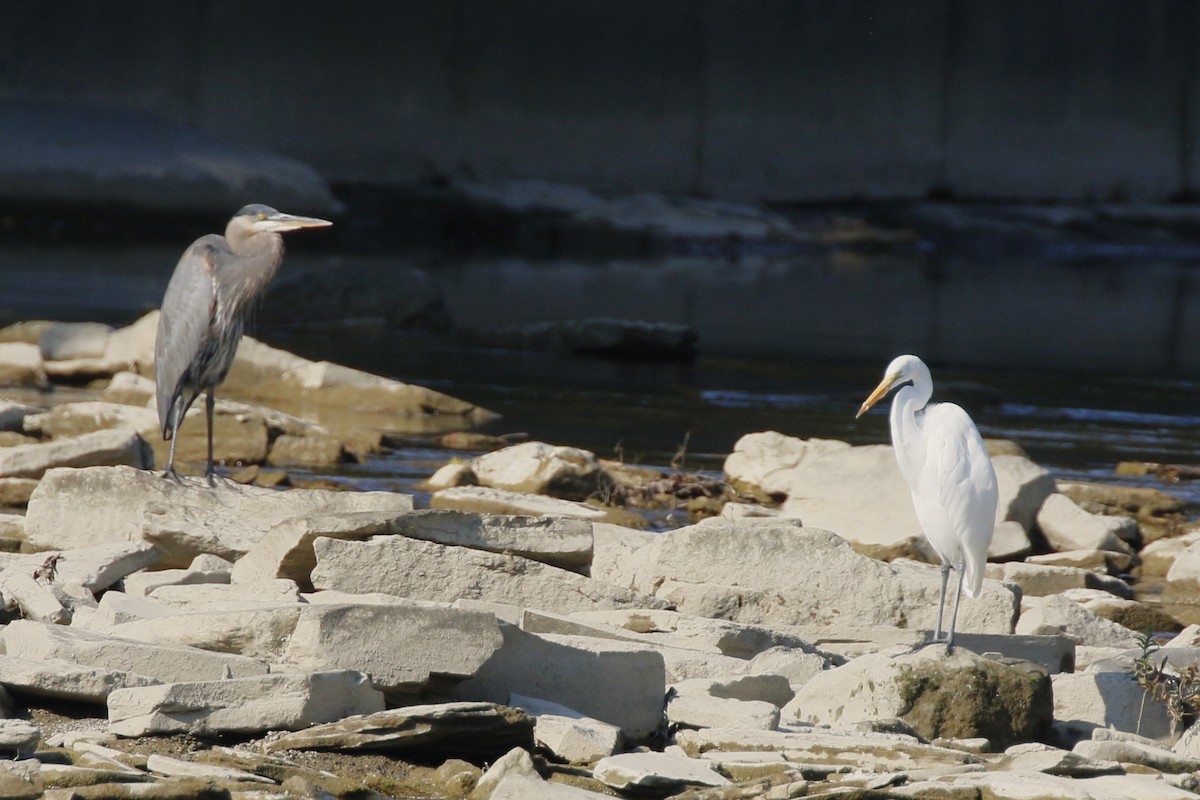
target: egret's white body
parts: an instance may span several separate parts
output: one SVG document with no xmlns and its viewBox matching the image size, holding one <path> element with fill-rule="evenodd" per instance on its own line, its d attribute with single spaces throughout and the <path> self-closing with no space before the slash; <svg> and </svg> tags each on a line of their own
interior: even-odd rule
<svg viewBox="0 0 1200 800">
<path fill-rule="evenodd" d="M 958 578 L 952 617 L 946 642 L 952 647 L 960 594 L 964 590 L 974 599 L 980 592 L 987 555 L 993 535 L 998 497 L 996 474 L 980 434 L 969 415 L 960 406 L 950 403 L 929 404 L 933 386 L 929 369 L 917 356 L 905 355 L 894 359 L 885 371 L 885 378 L 861 406 L 859 416 L 899 385 L 890 413 L 891 437 L 899 467 L 910 489 L 916 514 L 924 534 L 942 561 L 942 580 L 935 641 L 941 639 L 943 611 L 949 570 L 954 568 Z"/>
</svg>

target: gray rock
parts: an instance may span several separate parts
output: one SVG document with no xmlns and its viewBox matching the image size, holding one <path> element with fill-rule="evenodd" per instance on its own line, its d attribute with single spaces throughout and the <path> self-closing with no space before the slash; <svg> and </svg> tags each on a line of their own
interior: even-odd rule
<svg viewBox="0 0 1200 800">
<path fill-rule="evenodd" d="M 1129 671 L 1064 673 L 1053 676 L 1054 732 L 1059 740 L 1072 743 L 1083 738 L 1090 738 L 1096 729 L 1111 729 L 1143 735 L 1152 739 L 1162 739 L 1171 736 L 1171 722 L 1164 705 L 1146 696 Z"/>
<path fill-rule="evenodd" d="M 585 716 L 574 710 L 558 704 L 517 694 L 511 694 L 511 704 L 523 710 L 535 718 L 534 738 L 538 746 L 547 749 L 557 757 L 567 762 L 577 764 L 590 764 L 617 751 L 623 740 L 619 727 Z"/>
<path fill-rule="evenodd" d="M 472 470 L 480 485 L 519 493 L 544 494 L 575 500 L 584 500 L 598 490 L 604 474 L 593 453 L 578 448 L 550 445 L 542 442 L 530 441 L 511 446 L 476 457 L 471 463 Z"/>
<path fill-rule="evenodd" d="M 737 679 L 692 679 L 673 684 L 669 693 L 666 713 L 670 724 L 694 728 L 756 728 L 764 730 L 774 730 L 780 722 L 780 707 L 791 699 L 792 692 L 786 679 L 781 676 L 756 676 Z M 756 682 L 775 691 L 756 691 Z"/>
<path fill-rule="evenodd" d="M 1128 553 L 1130 549 L 1125 540 L 1136 536 L 1137 522 L 1130 517 L 1089 514 L 1064 494 L 1055 493 L 1046 498 L 1037 515 L 1037 525 L 1055 550 L 1094 549 Z"/>
<path fill-rule="evenodd" d="M 1200 769 L 1200 760 L 1180 755 L 1166 748 L 1130 741 L 1108 740 L 1085 740 L 1077 743 L 1073 749 L 1075 753 L 1089 759 L 1100 761 L 1113 761 L 1123 763 L 1136 764 L 1163 772 L 1173 773 L 1194 772 Z"/>
<path fill-rule="evenodd" d="M 336 669 L 356 669 L 368 674 L 374 687 L 387 692 L 416 692 L 434 679 L 459 679 L 475 674 L 500 648 L 503 642 L 498 621 L 490 614 L 402 600 L 388 605 L 343 604 L 300 607 L 299 619 L 286 641 L 280 660 L 301 670 Z"/>
<path fill-rule="evenodd" d="M 24 658 L 13 655 L 0 655 L 0 685 L 31 695 L 75 702 L 103 704 L 111 691 L 120 688 L 155 685 L 160 682 L 154 678 L 115 668 L 84 666 L 57 658 Z"/>
<path fill-rule="evenodd" d="M 1081 645 L 1133 648 L 1137 646 L 1137 634 L 1131 630 L 1101 617 L 1059 594 L 1041 598 L 1023 598 L 1021 605 L 1021 615 L 1016 626 L 1016 633 L 1035 635 L 1065 635 Z"/>
<path fill-rule="evenodd" d="M 160 645 L 104 635 L 72 627 L 50 625 L 24 620 L 18 620 L 8 624 L 0 634 L 0 642 L 8 655 L 31 660 L 58 659 L 81 665 L 126 671 L 169 682 L 219 679 L 230 673 L 234 676 L 256 675 L 268 672 L 266 663 L 235 654 L 211 652 L 190 647 Z"/>
<path fill-rule="evenodd" d="M 475 514 L 457 511 L 432 509 L 416 511 L 398 518 L 391 533 L 450 546 L 458 546 L 519 556 L 574 571 L 584 571 L 591 564 L 593 545 L 592 523 L 582 519 L 526 516 Z"/>
<path fill-rule="evenodd" d="M 663 657 L 652 649 L 630 643 L 571 636 L 536 636 L 507 625 L 502 627 L 504 642 L 500 650 L 479 669 L 474 676 L 455 687 L 455 695 L 464 699 L 509 702 L 511 693 L 540 698 L 575 710 L 582 714 L 620 727 L 627 738 L 639 741 L 657 730 L 662 720 L 666 684 Z"/>
<path fill-rule="evenodd" d="M 31 498 L 26 519 L 26 532 L 31 545 L 41 550 L 74 548 L 142 540 L 148 509 L 190 508 L 198 514 L 215 513 L 222 524 L 213 533 L 216 542 L 204 536 L 194 540 L 163 536 L 156 539 L 165 567 L 186 567 L 198 554 L 209 553 L 236 558 L 248 549 L 250 542 L 238 537 L 225 544 L 220 529 L 228 518 L 240 517 L 239 535 L 261 538 L 263 532 L 281 520 L 309 514 L 375 510 L 404 511 L 411 509 L 411 496 L 386 492 L 348 492 L 294 489 L 283 491 L 242 486 L 226 486 L 217 492 L 200 480 L 168 481 L 151 472 L 120 467 L 95 469 L 53 470 L 47 473 Z"/>
<path fill-rule="evenodd" d="M 768 731 L 749 729 L 710 728 L 706 729 L 678 731 L 676 741 L 690 757 L 695 757 L 711 751 L 747 752 L 751 751 L 786 752 L 789 760 L 802 764 L 822 765 L 832 772 L 841 767 L 892 773 L 897 763 L 903 763 L 909 768 L 943 768 L 979 763 L 979 757 L 957 750 L 922 744 L 914 737 L 900 734 L 860 733 L 839 729 L 808 728 L 801 731 Z"/>
<path fill-rule="evenodd" d="M 913 563 L 883 563 L 856 553 L 844 539 L 828 531 L 773 522 L 765 526 L 740 523 L 698 525 L 666 533 L 635 554 L 634 588 L 673 603 L 680 612 L 763 625 L 882 625 L 932 629 L 936 618 L 940 579 L 937 568 Z M 962 600 L 958 630 L 1010 633 L 1018 604 L 1014 592 L 1000 584 L 986 580 L 979 598 Z"/>
<path fill-rule="evenodd" d="M 36 749 L 42 735 L 41 729 L 32 723 L 18 719 L 0 719 L 0 753 L 12 758 L 19 758 L 32 755 Z"/>
<path fill-rule="evenodd" d="M 0 431 L 7 431 L 20 432 L 24 431 L 24 420 L 30 415 L 39 413 L 44 409 L 10 400 L 0 398 Z"/>
<path fill-rule="evenodd" d="M 146 768 L 149 772 L 170 777 L 189 777 L 202 779 L 208 781 L 224 781 L 275 784 L 272 779 L 243 770 L 223 766 L 173 758 L 155 753 L 148 756 Z"/>
<path fill-rule="evenodd" d="M 416 599 L 449 602 L 460 599 L 471 599 L 566 611 L 606 608 L 664 606 L 664 602 L 526 558 L 414 540 L 399 536 L 388 536 L 361 542 L 321 538 L 313 541 L 318 563 L 311 575 L 316 588 L 361 592 L 382 591 Z"/>
<path fill-rule="evenodd" d="M 45 386 L 47 382 L 44 361 L 40 352 L 36 345 L 20 342 L 0 342 L 0 386 Z"/>
<path fill-rule="evenodd" d="M 245 609 L 261 606 L 272 607 L 284 604 L 295 604 L 300 602 L 299 588 L 294 581 L 281 578 L 250 583 L 231 584 L 213 583 L 171 584 L 160 586 L 149 592 L 149 598 L 171 607 L 189 610 Z"/>
<path fill-rule="evenodd" d="M 602 522 L 593 522 L 593 555 L 589 574 L 592 578 L 627 588 L 631 585 L 632 575 L 627 573 L 629 566 L 635 562 L 629 556 L 635 551 L 653 542 L 658 534 L 645 532 L 615 524 Z"/>
<path fill-rule="evenodd" d="M 1133 591 L 1129 584 L 1117 578 L 1078 567 L 1017 562 L 1009 562 L 1002 565 L 989 565 L 985 574 L 992 578 L 1013 583 L 1021 587 L 1023 597 L 1044 596 L 1061 593 L 1073 589 L 1099 589 L 1121 598 L 1132 599 Z"/>
<path fill-rule="evenodd" d="M 1124 768 L 1117 762 L 1092 759 L 1070 751 L 1039 743 L 1025 743 L 1010 747 L 1004 752 L 1009 758 L 1006 769 L 1017 771 L 1035 771 L 1053 775 L 1075 778 L 1082 778 L 1113 774 L 1124 774 Z"/>
<path fill-rule="evenodd" d="M 113 331 L 112 327 L 101 323 L 89 322 L 54 322 L 44 329 L 38 339 L 38 346 L 45 360 L 57 360 L 100 357 L 104 355 L 108 337 Z"/>
<path fill-rule="evenodd" d="M 592 769 L 596 779 L 619 791 L 634 792 L 675 793 L 689 787 L 701 786 L 708 787 L 726 786 L 731 782 L 715 770 L 710 762 L 666 753 L 643 752 L 621 754 L 601 759 Z"/>
<path fill-rule="evenodd" d="M 469 796 L 470 800 L 598 800 L 608 795 L 561 783 L 550 783 L 541 779 L 528 752 L 519 747 L 511 750 L 493 763 L 480 778 L 475 789 Z"/>
<path fill-rule="evenodd" d="M 270 752 L 294 749 L 393 753 L 417 751 L 452 752 L 458 757 L 477 756 L 493 758 L 515 747 L 532 748 L 533 719 L 518 709 L 486 702 L 451 702 L 439 704 L 416 705 L 342 718 L 336 722 L 314 726 L 278 737 L 264 746 Z"/>
<path fill-rule="evenodd" d="M 0 796 L 10 800 L 36 800 L 44 796 L 45 784 L 42 774 L 41 764 L 37 759 L 28 758 L 14 761 L 0 761 Z"/>
<path fill-rule="evenodd" d="M 585 503 L 482 486 L 457 486 L 433 492 L 430 499 L 430 507 L 436 509 L 450 509 L 485 514 L 564 517 L 579 518 L 594 521 L 604 521 L 609 514 L 602 509 Z"/>
<path fill-rule="evenodd" d="M 123 592 L 112 590 L 104 593 L 100 599 L 96 612 L 82 627 L 97 631 L 103 631 L 126 622 L 169 616 L 181 613 L 178 608 L 174 608 L 156 600 L 128 595 Z M 73 621 L 74 626 L 79 621 Z"/>
<path fill-rule="evenodd" d="M 114 690 L 108 697 L 109 731 L 120 736 L 134 737 L 155 734 L 189 733 L 195 735 L 226 733 L 259 733 L 272 730 L 299 730 L 360 714 L 371 714 L 384 708 L 383 694 L 371 688 L 366 676 L 354 671 L 335 671 L 306 674 L 276 674 L 193 683 L 180 683 Z"/>
<path fill-rule="evenodd" d="M 35 444 L 21 445 L 0 449 L 0 477 L 40 478 L 49 470 L 68 467 L 79 468 L 100 465 L 126 465 L 142 470 L 153 468 L 153 455 L 147 442 L 135 431 L 118 429 L 97 431 L 70 438 Z M 79 508 L 79 512 L 84 513 L 87 508 Z M 65 547 L 79 546 L 76 542 Z M 55 549 L 53 544 L 44 549 Z"/>
<path fill-rule="evenodd" d="M 1045 733 L 1051 721 L 1051 684 L 1048 674 L 1026 661 L 1011 666 L 973 654 L 960 646 L 949 656 L 944 645 L 930 645 L 914 652 L 899 655 L 873 654 L 860 657 L 845 665 L 822 672 L 797 692 L 784 711 L 810 723 L 842 724 L 897 717 L 912 725 L 926 740 L 941 737 L 963 738 L 984 737 L 1001 746 L 1037 738 Z M 974 690 L 981 685 L 989 687 L 986 692 Z"/>
<path fill-rule="evenodd" d="M 122 623 L 102 630 L 106 635 L 155 644 L 193 648 L 214 653 L 225 653 L 270 662 L 278 659 L 284 644 L 296 628 L 303 606 L 294 604 L 235 609 L 192 610 L 169 616 L 161 616 Z"/>
</svg>

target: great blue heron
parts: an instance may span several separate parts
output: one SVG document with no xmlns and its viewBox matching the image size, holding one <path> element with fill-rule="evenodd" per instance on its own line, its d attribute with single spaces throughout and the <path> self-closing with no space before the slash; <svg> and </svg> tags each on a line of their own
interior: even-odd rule
<svg viewBox="0 0 1200 800">
<path fill-rule="evenodd" d="M 890 428 L 896 458 L 910 489 L 916 514 L 924 534 L 941 559 L 941 589 L 934 642 L 940 641 L 949 570 L 953 568 L 959 577 L 946 644 L 952 650 L 960 595 L 965 588 L 970 597 L 977 597 L 982 586 L 988 551 L 993 537 L 998 499 L 997 477 L 979 431 L 967 413 L 954 403 L 929 404 L 933 387 L 929 369 L 921 359 L 911 354 L 895 358 L 885 371 L 885 377 L 858 410 L 859 417 L 894 388 L 899 386 L 890 414 Z"/>
<path fill-rule="evenodd" d="M 243 207 L 230 220 L 223 236 L 211 233 L 196 240 L 184 253 L 171 276 L 161 307 L 155 350 L 157 405 L 163 438 L 172 441 L 164 476 L 177 479 L 174 463 L 178 429 L 185 414 L 200 393 L 207 391 L 208 458 L 205 476 L 211 483 L 214 475 L 213 438 L 214 389 L 225 378 L 233 362 L 249 310 L 262 295 L 283 259 L 284 248 L 281 233 L 305 228 L 324 227 L 333 224 L 325 220 L 282 213 L 266 205 L 254 204 Z"/>
</svg>

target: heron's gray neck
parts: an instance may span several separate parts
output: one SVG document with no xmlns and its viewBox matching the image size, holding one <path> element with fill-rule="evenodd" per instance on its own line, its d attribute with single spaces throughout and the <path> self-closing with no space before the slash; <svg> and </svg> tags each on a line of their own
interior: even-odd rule
<svg viewBox="0 0 1200 800">
<path fill-rule="evenodd" d="M 284 249 L 282 236 L 276 233 L 259 233 L 248 236 L 241 235 L 227 238 L 231 250 L 236 257 L 222 267 L 219 280 L 229 307 L 227 311 L 230 315 L 240 315 L 263 294 L 282 261 Z"/>
</svg>

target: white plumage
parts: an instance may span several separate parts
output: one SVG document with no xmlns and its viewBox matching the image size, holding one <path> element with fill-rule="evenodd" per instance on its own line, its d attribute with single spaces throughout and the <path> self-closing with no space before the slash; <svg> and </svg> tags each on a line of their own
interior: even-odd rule
<svg viewBox="0 0 1200 800">
<path fill-rule="evenodd" d="M 899 387 L 890 412 L 891 435 L 897 461 L 911 491 L 914 507 L 924 534 L 942 561 L 942 580 L 935 641 L 941 640 L 943 614 L 949 569 L 959 574 L 947 644 L 952 647 L 960 594 L 964 588 L 970 597 L 977 597 L 981 589 L 985 564 L 994 529 L 998 494 L 995 471 L 978 430 L 965 410 L 952 403 L 929 404 L 933 386 L 929 368 L 916 356 L 906 355 L 895 358 L 885 371 L 885 377 L 859 409 L 859 417 L 894 388 Z"/>
</svg>

